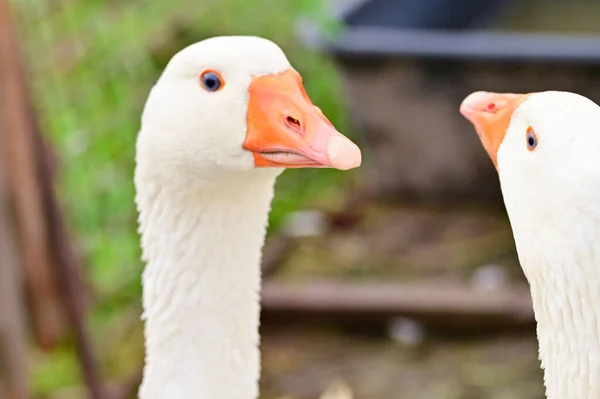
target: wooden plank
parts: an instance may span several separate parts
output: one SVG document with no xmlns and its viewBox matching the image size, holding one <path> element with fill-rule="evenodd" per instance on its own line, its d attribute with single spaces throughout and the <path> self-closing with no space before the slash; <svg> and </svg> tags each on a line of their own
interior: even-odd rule
<svg viewBox="0 0 600 399">
<path fill-rule="evenodd" d="M 386 322 L 395 317 L 409 317 L 422 322 L 444 327 L 506 327 L 529 326 L 534 322 L 531 300 L 528 287 L 524 286 L 496 292 L 476 291 L 467 286 L 444 283 L 403 283 L 371 282 L 351 283 L 327 281 L 299 284 L 286 284 L 270 281 L 264 283 L 262 291 L 262 313 L 265 318 L 273 320 L 304 320 L 308 318 L 319 317 L 329 320 L 342 320 L 362 322 Z"/>
<path fill-rule="evenodd" d="M 17 44 L 13 26 L 10 16 L 10 8 L 8 0 L 0 0 L 0 111 L 3 131 L 1 159 L 6 170 L 6 182 L 16 216 L 19 243 L 23 259 L 24 272 L 27 284 L 36 335 L 41 346 L 47 348 L 54 346 L 60 338 L 64 329 L 58 292 L 53 275 L 52 258 L 50 252 L 47 226 L 42 201 L 42 197 L 33 149 L 31 121 L 28 112 L 28 100 L 22 72 Z"/>
</svg>

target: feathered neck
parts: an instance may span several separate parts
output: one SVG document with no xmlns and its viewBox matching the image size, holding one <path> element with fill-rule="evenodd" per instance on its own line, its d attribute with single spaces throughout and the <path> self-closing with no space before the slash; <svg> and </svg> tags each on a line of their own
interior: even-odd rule
<svg viewBox="0 0 600 399">
<path fill-rule="evenodd" d="M 258 383 L 260 371 L 259 322 L 260 259 L 276 175 L 274 171 L 256 170 L 220 182 L 217 177 L 209 184 L 180 184 L 181 176 L 175 177 L 172 182 L 154 179 L 139 166 L 136 172 L 137 200 L 144 259 L 147 263 L 143 277 L 143 297 L 146 344 L 146 361 L 143 380 L 139 395 L 141 399 L 255 399 L 258 395 Z"/>
<path fill-rule="evenodd" d="M 600 397 L 600 232 L 597 211 L 571 219 L 555 214 L 527 224 L 521 220 L 514 229 L 520 262 L 530 285 L 536 321 L 540 356 L 548 399 L 591 399 Z M 544 228 L 534 227 L 544 223 Z"/>
</svg>

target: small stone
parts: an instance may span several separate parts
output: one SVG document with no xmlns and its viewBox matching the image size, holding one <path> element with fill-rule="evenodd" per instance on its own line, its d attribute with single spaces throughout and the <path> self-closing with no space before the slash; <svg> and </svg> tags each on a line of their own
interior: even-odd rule
<svg viewBox="0 0 600 399">
<path fill-rule="evenodd" d="M 341 381 L 335 381 L 328 387 L 324 393 L 319 399 L 353 399 L 353 393 L 349 386 L 345 383 Z"/>
<path fill-rule="evenodd" d="M 501 266 L 493 264 L 486 265 L 479 268 L 474 272 L 471 278 L 471 284 L 473 288 L 479 291 L 498 291 L 504 288 L 508 282 L 508 277 L 505 271 Z"/>
<path fill-rule="evenodd" d="M 389 326 L 388 334 L 394 340 L 404 345 L 413 347 L 421 344 L 424 340 L 425 336 L 423 328 L 421 324 L 411 319 L 398 317 L 392 320 Z"/>
<path fill-rule="evenodd" d="M 284 230 L 287 235 L 293 237 L 302 237 L 321 236 L 325 234 L 327 229 L 327 225 L 326 218 L 323 212 L 316 210 L 307 210 L 291 213 L 284 223 Z"/>
</svg>

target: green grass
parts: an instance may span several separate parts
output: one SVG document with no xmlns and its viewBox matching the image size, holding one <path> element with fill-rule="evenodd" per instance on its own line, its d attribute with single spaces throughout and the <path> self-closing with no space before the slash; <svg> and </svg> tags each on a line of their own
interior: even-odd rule
<svg viewBox="0 0 600 399">
<path fill-rule="evenodd" d="M 295 23 L 301 17 L 310 16 L 329 26 L 335 26 L 318 0 L 226 0 L 197 2 L 189 0 L 124 2 L 92 0 L 58 1 L 44 0 L 13 0 L 28 68 L 29 78 L 42 124 L 60 159 L 59 193 L 78 241 L 86 256 L 87 271 L 101 300 L 93 308 L 90 324 L 108 375 L 125 373 L 124 367 L 112 367 L 114 363 L 131 364 L 135 367 L 138 355 L 130 354 L 135 360 L 115 362 L 121 352 L 118 345 L 109 347 L 104 338 L 111 335 L 124 338 L 121 347 L 140 338 L 140 332 L 114 334 L 130 318 L 137 318 L 141 293 L 139 278 L 142 268 L 138 243 L 133 181 L 134 147 L 142 107 L 148 91 L 170 57 L 186 45 L 210 36 L 230 34 L 247 34 L 263 36 L 276 41 L 286 52 L 292 63 L 304 77 L 308 93 L 340 130 L 347 131 L 348 126 L 337 73 L 331 61 L 300 46 L 294 38 Z M 304 207 L 333 206 L 340 200 L 340 192 L 353 175 L 330 170 L 287 171 L 278 181 L 276 198 L 270 218 L 270 232 L 277 228 L 287 213 Z M 62 387 L 79 384 L 71 347 L 66 346 L 48 355 L 37 354 L 33 373 L 36 393 L 47 395 Z"/>
</svg>

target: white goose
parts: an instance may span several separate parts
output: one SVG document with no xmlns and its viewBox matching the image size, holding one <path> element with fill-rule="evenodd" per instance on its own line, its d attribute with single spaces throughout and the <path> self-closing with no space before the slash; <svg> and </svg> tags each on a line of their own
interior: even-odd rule
<svg viewBox="0 0 600 399">
<path fill-rule="evenodd" d="M 549 399 L 600 399 L 600 107 L 585 97 L 568 92 L 546 92 L 522 95 L 475 92 L 465 99 L 461 106 L 461 113 L 473 123 L 485 147 L 498 170 L 505 203 L 513 230 L 520 262 L 530 286 L 537 327 L 539 354 L 544 374 L 546 394 Z"/>
<path fill-rule="evenodd" d="M 285 167 L 332 167 L 344 170 L 359 166 L 362 158 L 358 147 L 338 132 L 306 95 L 299 75 L 290 65 L 281 49 L 269 40 L 253 37 L 218 37 L 199 42 L 175 55 L 149 95 L 142 118 L 142 125 L 138 136 L 135 179 L 143 256 L 146 266 L 143 276 L 146 361 L 139 397 L 143 399 L 253 399 L 257 397 L 260 370 L 259 325 L 260 258 L 275 180 Z"/>
</svg>

